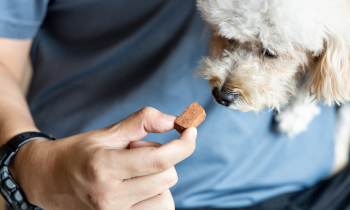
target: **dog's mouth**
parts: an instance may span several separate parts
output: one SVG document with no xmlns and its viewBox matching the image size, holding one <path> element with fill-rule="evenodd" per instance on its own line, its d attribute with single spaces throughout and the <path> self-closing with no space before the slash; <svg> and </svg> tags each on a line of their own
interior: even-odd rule
<svg viewBox="0 0 350 210">
<path fill-rule="evenodd" d="M 212 90 L 212 94 L 214 98 L 217 103 L 226 107 L 228 107 L 233 104 L 238 100 L 239 96 L 239 95 L 236 91 L 230 90 L 232 89 L 226 88 L 224 87 L 220 89 L 217 87 L 216 87 Z"/>
</svg>

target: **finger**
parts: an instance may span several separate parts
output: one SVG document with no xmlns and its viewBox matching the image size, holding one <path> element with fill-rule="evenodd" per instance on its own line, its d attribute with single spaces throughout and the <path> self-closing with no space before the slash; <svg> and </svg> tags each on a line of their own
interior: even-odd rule
<svg viewBox="0 0 350 210">
<path fill-rule="evenodd" d="M 124 190 L 126 198 L 127 196 L 131 202 L 131 206 L 139 202 L 153 197 L 163 192 L 176 184 L 178 180 L 178 177 L 174 166 L 166 171 L 159 173 L 146 176 L 129 179 L 122 182 L 122 188 L 129 190 Z"/>
<path fill-rule="evenodd" d="M 113 135 L 114 133 L 116 137 L 123 137 L 127 140 L 131 141 L 143 139 L 149 132 L 156 133 L 163 133 L 173 129 L 174 127 L 174 123 L 176 116 L 164 114 L 156 109 L 150 107 L 146 107 L 132 114 L 120 122 L 106 128 L 106 129 L 110 131 L 106 133 L 109 135 Z"/>
<path fill-rule="evenodd" d="M 179 139 L 171 141 L 157 148 L 152 148 L 146 147 L 138 148 L 127 150 L 120 150 L 116 153 L 115 150 L 107 151 L 109 156 L 108 160 L 110 160 L 109 162 L 115 165 L 110 167 L 119 173 L 117 175 L 115 172 L 115 178 L 120 179 L 127 179 L 129 178 L 143 176 L 161 172 L 166 170 L 170 168 L 179 162 L 190 156 L 193 152 L 195 148 L 195 143 L 197 132 L 196 128 L 189 128 L 183 132 Z"/>
<path fill-rule="evenodd" d="M 131 210 L 144 210 L 148 209 L 155 210 L 175 210 L 175 206 L 173 198 L 169 189 L 158 195 L 148 199 L 140 202 L 136 204 L 131 207 Z"/>
<path fill-rule="evenodd" d="M 154 142 L 138 141 L 134 141 L 130 143 L 129 148 L 130 149 L 138 148 L 143 147 L 160 147 L 161 145 L 160 143 Z"/>
</svg>

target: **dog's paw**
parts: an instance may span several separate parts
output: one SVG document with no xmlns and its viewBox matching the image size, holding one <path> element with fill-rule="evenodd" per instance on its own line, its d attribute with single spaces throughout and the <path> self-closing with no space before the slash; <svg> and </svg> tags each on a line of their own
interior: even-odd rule
<svg viewBox="0 0 350 210">
<path fill-rule="evenodd" d="M 286 133 L 289 137 L 293 137 L 307 130 L 308 125 L 312 120 L 313 118 L 319 114 L 320 114 L 321 110 L 315 103 L 311 102 L 307 103 L 296 103 L 291 106 L 286 107 L 284 111 L 283 112 L 276 115 L 275 119 L 278 124 L 277 129 L 278 127 L 278 131 L 282 133 Z"/>
</svg>

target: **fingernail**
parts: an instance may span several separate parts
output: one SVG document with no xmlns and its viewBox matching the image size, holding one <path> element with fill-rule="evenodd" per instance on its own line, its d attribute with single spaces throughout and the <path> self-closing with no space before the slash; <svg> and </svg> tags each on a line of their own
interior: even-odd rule
<svg viewBox="0 0 350 210">
<path fill-rule="evenodd" d="M 178 117 L 173 115 L 164 114 L 164 118 L 168 120 L 173 121 Z"/>
</svg>

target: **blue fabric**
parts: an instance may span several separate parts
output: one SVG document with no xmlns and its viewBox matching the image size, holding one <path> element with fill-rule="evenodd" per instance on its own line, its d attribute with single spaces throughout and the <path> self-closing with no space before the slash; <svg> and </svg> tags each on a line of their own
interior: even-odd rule
<svg viewBox="0 0 350 210">
<path fill-rule="evenodd" d="M 46 14 L 47 7 L 49 0 L 0 0 L 0 37 L 23 39 L 32 38 L 37 32 Z"/>
<path fill-rule="evenodd" d="M 208 36 L 202 36 L 205 29 L 205 24 L 196 10 L 195 0 L 103 0 L 61 0 L 51 1 L 49 5 L 45 1 L 27 1 L 26 7 L 21 5 L 0 7 L 1 20 L 0 28 L 6 28 L 9 23 L 3 20 L 10 14 L 23 13 L 28 22 L 35 22 L 34 27 L 28 32 L 26 25 L 16 28 L 20 24 L 13 24 L 14 31 L 1 32 L 1 36 L 25 37 L 32 36 L 34 31 L 39 30 L 35 37 L 31 52 L 34 74 L 28 97 L 31 112 L 37 125 L 42 131 L 60 138 L 102 127 L 118 122 L 132 113 L 146 106 L 154 107 L 165 113 L 179 115 L 190 104 L 195 101 L 204 107 L 207 112 L 207 119 L 198 129 L 197 148 L 193 155 L 176 166 L 179 177 L 179 183 L 171 189 L 177 208 L 187 208 L 207 206 L 222 208 L 247 206 L 280 194 L 299 190 L 312 185 L 329 175 L 333 164 L 335 108 L 322 106 L 322 113 L 311 122 L 308 131 L 292 139 L 280 134 L 273 132 L 273 112 L 265 110 L 258 115 L 229 110 L 214 104 L 207 81 L 193 77 L 194 71 L 198 68 L 200 59 L 207 54 Z M 180 136 L 175 130 L 164 134 L 151 134 L 144 140 L 165 143 Z M 20 2 L 20 0 L 2 0 L 2 5 L 12 5 L 8 2 Z M 44 19 L 37 18 L 44 14 L 47 6 L 47 11 Z M 23 20 L 15 15 L 18 19 L 14 22 L 19 23 Z M 26 13 L 26 8 L 36 8 Z M 36 9 L 41 15 L 35 14 Z"/>
</svg>

